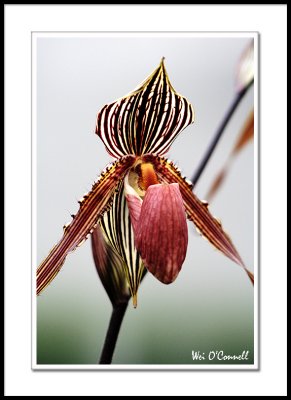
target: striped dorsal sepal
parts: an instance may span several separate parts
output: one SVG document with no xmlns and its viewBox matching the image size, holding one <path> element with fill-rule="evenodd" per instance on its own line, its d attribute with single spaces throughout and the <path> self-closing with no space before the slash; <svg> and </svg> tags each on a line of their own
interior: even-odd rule
<svg viewBox="0 0 291 400">
<path fill-rule="evenodd" d="M 155 71 L 133 92 L 111 104 L 104 106 L 97 115 L 96 130 L 96 134 L 101 138 L 105 145 L 108 152 L 114 157 L 119 157 L 128 154 L 142 155 L 148 153 L 162 155 L 166 153 L 174 140 L 181 131 L 194 121 L 194 112 L 191 104 L 182 96 L 175 91 L 171 84 L 162 59 L 161 63 Z"/>
</svg>

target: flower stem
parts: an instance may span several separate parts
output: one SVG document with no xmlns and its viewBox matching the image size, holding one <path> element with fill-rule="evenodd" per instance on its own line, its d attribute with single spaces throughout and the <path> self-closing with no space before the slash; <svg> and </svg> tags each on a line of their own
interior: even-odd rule
<svg viewBox="0 0 291 400">
<path fill-rule="evenodd" d="M 109 325 L 103 347 L 100 359 L 98 364 L 111 364 L 114 351 L 118 336 L 123 319 L 129 302 L 123 302 L 113 307 L 113 308 Z"/>
<path fill-rule="evenodd" d="M 211 142 L 195 173 L 192 178 L 193 187 L 197 182 L 204 170 L 219 141 L 228 123 L 241 101 L 248 90 L 252 85 L 254 81 L 252 79 L 249 84 L 236 94 L 228 110 L 220 124 Z"/>
</svg>

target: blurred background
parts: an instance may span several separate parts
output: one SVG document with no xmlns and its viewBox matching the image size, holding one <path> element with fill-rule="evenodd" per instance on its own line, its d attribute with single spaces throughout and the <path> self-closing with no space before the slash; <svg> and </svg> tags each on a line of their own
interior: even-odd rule
<svg viewBox="0 0 291 400">
<path fill-rule="evenodd" d="M 62 237 L 62 227 L 78 209 L 78 199 L 91 188 L 93 182 L 111 158 L 107 153 L 100 139 L 94 134 L 96 114 L 100 108 L 133 90 L 156 68 L 163 56 L 172 86 L 193 104 L 196 116 L 195 123 L 184 130 L 174 143 L 168 155 L 181 169 L 183 174 L 191 178 L 234 96 L 235 90 L 235 73 L 240 56 L 251 39 L 244 37 L 222 38 L 214 37 L 91 37 L 41 37 L 37 39 L 37 171 L 37 218 L 36 247 L 38 264 L 46 257 L 52 247 Z M 189 223 L 189 243 L 187 256 L 179 276 L 173 284 L 165 286 L 148 273 L 139 289 L 137 310 L 130 304 L 124 319 L 113 360 L 113 364 L 196 364 L 192 359 L 192 350 L 206 353 L 212 350 L 222 350 L 227 354 L 239 354 L 245 349 L 251 353 L 246 363 L 253 364 L 254 334 L 254 302 L 253 287 L 242 269 L 213 248 L 207 241 L 197 235 L 193 225 Z M 67 257 L 65 264 L 56 278 L 37 299 L 37 364 L 96 364 L 99 358 L 111 313 L 111 304 L 96 273 L 91 250 L 91 243 L 88 239 L 81 247 Z M 211 202 L 210 211 L 221 220 L 248 268 L 253 271 L 254 263 L 254 151 L 252 141 L 240 153 L 233 163 L 224 183 Z M 226 160 L 254 103 L 254 94 L 251 88 L 236 111 L 194 191 L 203 200 L 213 180 Z"/>
</svg>

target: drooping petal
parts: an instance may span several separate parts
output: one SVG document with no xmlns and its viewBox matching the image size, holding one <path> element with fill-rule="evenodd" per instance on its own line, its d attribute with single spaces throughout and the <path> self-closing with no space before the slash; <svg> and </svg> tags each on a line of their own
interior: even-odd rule
<svg viewBox="0 0 291 400">
<path fill-rule="evenodd" d="M 237 142 L 236 142 L 232 151 L 232 155 L 234 155 L 241 151 L 244 147 L 254 136 L 254 109 L 252 109 L 247 118 L 240 132 Z"/>
<path fill-rule="evenodd" d="M 144 199 L 140 208 L 140 213 L 138 221 L 134 226 L 135 230 L 135 244 L 144 262 L 147 269 L 158 279 L 162 282 L 168 284 L 174 281 L 180 271 L 186 255 L 188 240 L 188 234 L 185 211 L 181 194 L 177 182 L 169 185 L 161 184 L 155 184 L 148 187 Z M 138 205 L 133 194 L 126 195 L 130 211 L 133 209 L 137 216 Z"/>
<path fill-rule="evenodd" d="M 229 236 L 224 231 L 220 222 L 212 216 L 208 209 L 208 204 L 199 200 L 192 191 L 192 184 L 182 177 L 177 167 L 171 162 L 164 158 L 158 157 L 151 155 L 147 155 L 143 157 L 145 162 L 151 162 L 154 166 L 160 181 L 168 183 L 178 182 L 179 186 L 184 202 L 185 209 L 190 220 L 194 222 L 195 225 L 204 237 L 225 255 L 238 264 L 243 267 L 253 284 L 254 279 L 253 274 L 247 270 L 239 254 L 233 244 Z"/>
<path fill-rule="evenodd" d="M 227 175 L 228 170 L 230 166 L 231 162 L 229 161 L 233 160 L 230 158 L 223 167 L 218 173 L 215 177 L 211 185 L 209 190 L 205 196 L 205 199 L 207 199 L 207 201 L 211 201 L 214 196 L 221 186 L 225 179 Z"/>
<path fill-rule="evenodd" d="M 243 126 L 238 138 L 231 152 L 226 161 L 224 166 L 222 168 L 218 173 L 212 183 L 205 197 L 209 201 L 211 200 L 221 186 L 225 179 L 234 159 L 238 154 L 254 136 L 254 110 L 252 110 L 249 115 Z"/>
<path fill-rule="evenodd" d="M 114 307 L 121 303 L 128 301 L 131 295 L 128 283 L 124 271 L 124 262 L 108 242 L 105 238 L 103 233 L 98 223 L 92 234 L 91 239 L 93 256 L 96 268 L 101 281 Z"/>
<path fill-rule="evenodd" d="M 107 167 L 93 186 L 91 191 L 80 201 L 80 209 L 70 224 L 64 228 L 64 235 L 58 244 L 54 246 L 50 253 L 37 269 L 37 294 L 39 294 L 53 279 L 59 271 L 68 253 L 72 251 L 84 241 L 93 230 L 102 214 L 111 206 L 112 197 L 116 188 L 128 170 L 134 163 L 136 157 L 130 156 L 126 156 Z"/>
<path fill-rule="evenodd" d="M 134 234 L 128 209 L 124 194 L 123 182 L 120 182 L 118 190 L 114 196 L 112 207 L 104 214 L 100 220 L 100 225 L 104 234 L 105 238 L 108 243 L 123 261 L 124 276 L 126 277 L 133 299 L 134 306 L 136 307 L 137 303 L 137 293 L 140 282 L 145 273 L 144 265 L 139 254 L 136 250 L 134 242 Z"/>
<path fill-rule="evenodd" d="M 96 130 L 96 134 L 101 138 L 105 145 L 108 152 L 114 157 L 119 157 L 128 154 L 142 155 L 146 153 L 165 154 L 176 137 L 183 129 L 194 121 L 194 112 L 190 103 L 175 91 L 170 82 L 162 59 L 161 63 L 155 71 L 133 92 L 111 104 L 104 106 L 97 115 Z"/>
</svg>

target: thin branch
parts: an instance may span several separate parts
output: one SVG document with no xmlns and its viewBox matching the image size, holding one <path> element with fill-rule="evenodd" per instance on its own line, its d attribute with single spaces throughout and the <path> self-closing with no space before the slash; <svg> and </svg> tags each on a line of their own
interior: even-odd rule
<svg viewBox="0 0 291 400">
<path fill-rule="evenodd" d="M 197 182 L 204 170 L 219 141 L 228 123 L 238 106 L 248 90 L 252 85 L 254 81 L 252 80 L 246 87 L 236 94 L 229 108 L 217 130 L 208 148 L 197 169 L 193 176 L 192 181 L 193 185 L 195 186 Z"/>
</svg>

